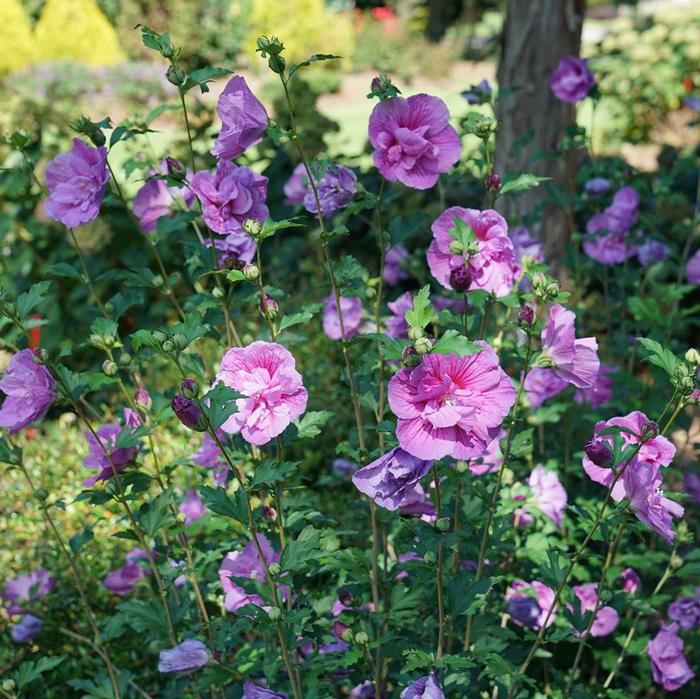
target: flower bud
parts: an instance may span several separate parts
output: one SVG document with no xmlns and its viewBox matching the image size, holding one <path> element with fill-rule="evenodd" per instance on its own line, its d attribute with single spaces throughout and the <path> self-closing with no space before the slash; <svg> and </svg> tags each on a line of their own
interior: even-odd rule
<svg viewBox="0 0 700 699">
<path fill-rule="evenodd" d="M 531 306 L 527 305 L 523 305 L 519 310 L 517 318 L 518 322 L 524 325 L 533 325 L 535 318 L 535 314 L 534 310 Z"/>
<path fill-rule="evenodd" d="M 464 474 L 468 472 L 469 470 L 469 465 L 467 462 L 463 461 L 460 460 L 455 463 L 455 468 L 458 474 Z"/>
<path fill-rule="evenodd" d="M 10 301 L 5 301 L 2 305 L 2 313 L 8 317 L 14 317 L 16 314 L 16 307 L 14 303 Z"/>
<path fill-rule="evenodd" d="M 180 394 L 176 394 L 171 403 L 173 411 L 182 424 L 195 431 L 202 432 L 207 431 L 207 420 L 201 408 L 197 402 Z"/>
<path fill-rule="evenodd" d="M 163 287 L 164 283 L 163 277 L 161 275 L 157 274 L 155 275 L 154 275 L 152 279 L 152 283 L 155 288 L 159 288 Z"/>
<path fill-rule="evenodd" d="M 353 604 L 353 597 L 349 592 L 345 590 L 341 590 L 338 594 L 338 600 L 345 606 L 350 608 Z"/>
<path fill-rule="evenodd" d="M 141 407 L 149 411 L 152 405 L 152 400 L 150 395 L 148 391 L 142 387 L 139 387 L 136 391 L 134 398 L 136 405 Z"/>
<path fill-rule="evenodd" d="M 219 286 L 215 286 L 212 290 L 212 296 L 216 299 L 220 301 L 220 300 L 224 299 L 225 295 L 224 290 Z"/>
<path fill-rule="evenodd" d="M 167 353 L 174 351 L 175 347 L 174 343 L 170 340 L 166 340 L 162 345 L 162 350 Z"/>
<path fill-rule="evenodd" d="M 243 223 L 242 227 L 244 232 L 248 234 L 251 238 L 256 239 L 260 233 L 262 229 L 261 223 L 255 219 L 246 219 Z"/>
<path fill-rule="evenodd" d="M 408 345 L 403 351 L 401 361 L 403 366 L 416 366 L 420 362 L 420 358 L 415 349 L 412 345 Z"/>
<path fill-rule="evenodd" d="M 245 278 L 249 281 L 254 281 L 258 279 L 259 275 L 259 268 L 254 264 L 246 264 L 243 268 L 243 274 Z"/>
<path fill-rule="evenodd" d="M 166 79 L 173 85 L 177 87 L 181 86 L 185 83 L 187 76 L 184 70 L 175 65 L 170 65 L 166 72 Z"/>
<path fill-rule="evenodd" d="M 175 333 L 172 338 L 172 341 L 176 349 L 181 351 L 187 348 L 189 343 L 186 336 L 182 333 Z"/>
<path fill-rule="evenodd" d="M 547 283 L 545 275 L 539 272 L 538 272 L 533 275 L 531 285 L 534 293 L 543 292 Z"/>
<path fill-rule="evenodd" d="M 102 368 L 103 373 L 109 376 L 114 376 L 117 374 L 118 370 L 117 364 L 112 360 L 107 360 L 103 361 Z"/>
<path fill-rule="evenodd" d="M 269 572 L 271 576 L 277 578 L 280 574 L 282 569 L 281 568 L 280 564 L 277 562 L 272 562 L 268 567 Z"/>
<path fill-rule="evenodd" d="M 199 386 L 195 380 L 189 378 L 185 378 L 180 385 L 180 391 L 182 395 L 189 399 L 194 399 L 198 397 L 199 391 Z"/>
<path fill-rule="evenodd" d="M 161 330 L 154 330 L 151 334 L 153 340 L 159 344 L 161 344 L 168 340 L 169 338 L 168 334 Z"/>
<path fill-rule="evenodd" d="M 268 65 L 270 69 L 274 72 L 281 75 L 284 71 L 286 66 L 286 61 L 282 56 L 278 55 L 271 55 L 268 60 Z"/>
<path fill-rule="evenodd" d="M 450 517 L 441 517 L 435 522 L 435 526 L 437 530 L 441 532 L 445 532 L 449 530 L 450 526 Z"/>
<path fill-rule="evenodd" d="M 464 254 L 465 250 L 464 246 L 462 242 L 457 240 L 450 241 L 449 248 L 451 254 L 460 255 Z"/>
<path fill-rule="evenodd" d="M 433 565 L 437 562 L 437 558 L 436 554 L 432 551 L 429 551 L 424 554 L 423 559 L 425 563 L 429 565 Z"/>
<path fill-rule="evenodd" d="M 605 442 L 598 440 L 590 440 L 583 449 L 587 457 L 597 466 L 602 467 L 609 465 L 612 459 L 612 452 L 609 447 Z"/>
<path fill-rule="evenodd" d="M 133 359 L 131 355 L 130 354 L 126 352 L 122 352 L 118 358 L 119 364 L 123 365 L 121 366 L 126 366 L 131 363 L 132 359 Z"/>
<path fill-rule="evenodd" d="M 464 292 L 468 290 L 471 285 L 473 278 L 471 271 L 467 266 L 462 266 L 454 269 L 450 272 L 449 281 L 451 287 L 457 291 Z"/>
<path fill-rule="evenodd" d="M 641 427 L 641 435 L 642 441 L 648 441 L 655 438 L 659 435 L 659 427 L 657 423 L 652 420 L 647 420 Z"/>
<path fill-rule="evenodd" d="M 369 637 L 367 633 L 362 631 L 361 631 L 356 634 L 355 635 L 355 640 L 358 645 L 365 645 L 369 642 Z"/>
<path fill-rule="evenodd" d="M 345 634 L 350 630 L 350 627 L 346 624 L 340 621 L 335 621 L 332 626 L 332 630 L 338 639 L 343 639 Z"/>
<path fill-rule="evenodd" d="M 48 361 L 49 355 L 47 351 L 42 348 L 38 347 L 33 350 L 32 355 L 33 362 L 36 364 L 44 364 Z"/>
<path fill-rule="evenodd" d="M 36 496 L 38 500 L 42 501 L 42 502 L 47 500 L 49 496 L 49 491 L 45 488 L 41 487 L 36 489 Z"/>
<path fill-rule="evenodd" d="M 408 338 L 414 342 L 423 337 L 424 337 L 424 332 L 421 328 L 413 327 L 408 328 Z"/>
<path fill-rule="evenodd" d="M 1 685 L 2 689 L 8 692 L 12 692 L 16 687 L 16 684 L 14 680 L 10 678 L 3 680 Z"/>
<path fill-rule="evenodd" d="M 432 342 L 428 337 L 422 337 L 417 339 L 414 343 L 414 347 L 417 353 L 420 355 L 426 354 L 430 352 L 432 348 Z"/>
<path fill-rule="evenodd" d="M 686 362 L 691 365 L 696 366 L 700 365 L 700 352 L 693 348 L 687 350 L 685 354 L 685 358 Z"/>
<path fill-rule="evenodd" d="M 282 612 L 280 608 L 276 607 L 272 607 L 268 612 L 268 617 L 273 621 L 277 621 L 281 618 L 282 614 Z"/>
<path fill-rule="evenodd" d="M 165 159 L 165 163 L 167 174 L 175 179 L 184 179 L 186 173 L 186 169 L 184 165 L 178 160 L 168 155 Z"/>
<path fill-rule="evenodd" d="M 260 311 L 263 316 L 268 316 L 272 318 L 276 317 L 278 312 L 278 305 L 275 300 L 271 297 L 269 295 L 265 294 L 264 298 L 261 298 L 259 305 Z"/>
<path fill-rule="evenodd" d="M 262 35 L 256 39 L 257 51 L 258 51 L 264 54 L 275 55 L 279 55 L 284 50 L 284 46 L 280 39 L 275 36 L 269 37 Z"/>
<path fill-rule="evenodd" d="M 555 281 L 547 285 L 546 289 L 546 293 L 549 298 L 555 298 L 559 295 L 560 291 L 560 285 Z"/>
<path fill-rule="evenodd" d="M 500 176 L 494 173 L 490 173 L 485 179 L 485 187 L 488 191 L 493 192 L 498 192 L 501 188 L 502 184 L 502 180 Z"/>
</svg>

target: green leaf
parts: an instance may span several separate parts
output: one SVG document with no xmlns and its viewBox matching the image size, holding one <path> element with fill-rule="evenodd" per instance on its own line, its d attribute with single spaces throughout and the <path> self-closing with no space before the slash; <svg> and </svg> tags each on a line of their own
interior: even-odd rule
<svg viewBox="0 0 700 699">
<path fill-rule="evenodd" d="M 301 572 L 309 561 L 328 555 L 327 552 L 322 551 L 320 546 L 321 540 L 321 532 L 317 530 L 312 526 L 308 525 L 301 532 L 297 538 L 287 544 L 282 553 L 280 560 L 280 565 L 283 570 L 297 572 Z"/>
<path fill-rule="evenodd" d="M 675 354 L 656 341 L 649 338 L 639 337 L 636 339 L 649 354 L 644 360 L 664 370 L 669 376 L 673 377 L 676 369 L 681 361 Z"/>
<path fill-rule="evenodd" d="M 483 348 L 469 340 L 454 329 L 448 329 L 443 335 L 435 344 L 432 348 L 431 353 L 436 354 L 455 354 L 460 357 L 470 356 L 480 352 Z"/>
<path fill-rule="evenodd" d="M 19 463 L 19 457 L 22 451 L 14 448 L 0 435 L 0 463 L 15 465 Z"/>
<path fill-rule="evenodd" d="M 69 539 L 69 544 L 73 553 L 77 554 L 86 543 L 94 539 L 93 527 L 86 526 L 82 531 L 76 534 Z"/>
<path fill-rule="evenodd" d="M 287 80 L 289 80 L 302 68 L 310 66 L 313 63 L 323 61 L 338 59 L 343 58 L 340 56 L 329 54 L 313 54 L 306 60 L 298 64 L 294 64 L 289 67 L 288 76 Z"/>
<path fill-rule="evenodd" d="M 204 397 L 200 402 L 200 405 L 212 426 L 214 430 L 218 430 L 238 409 L 236 399 L 241 398 L 241 394 L 226 386 L 223 382 L 219 381 Z"/>
<path fill-rule="evenodd" d="M 18 689 L 22 690 L 30 684 L 40 678 L 42 674 L 54 668 L 64 661 L 65 656 L 44 656 L 35 662 L 29 661 L 23 662 L 16 671 L 13 677 Z"/>
<path fill-rule="evenodd" d="M 330 411 L 309 411 L 301 418 L 294 422 L 298 431 L 297 438 L 302 439 L 309 438 L 318 436 L 321 432 L 321 428 L 335 415 Z"/>
<path fill-rule="evenodd" d="M 52 281 L 42 281 L 36 283 L 26 292 L 19 295 L 16 302 L 17 314 L 22 321 L 25 321 L 29 315 L 38 305 L 42 303 L 52 284 Z"/>
<path fill-rule="evenodd" d="M 50 266 L 47 270 L 47 275 L 70 278 L 77 281 L 82 282 L 83 278 L 81 272 L 68 263 L 60 262 Z"/>
<path fill-rule="evenodd" d="M 288 477 L 297 471 L 299 464 L 290 462 L 281 462 L 276 459 L 266 459 L 255 467 L 252 481 L 250 485 L 250 489 L 257 489 L 264 485 L 268 485 L 287 480 Z"/>
<path fill-rule="evenodd" d="M 168 624 L 163 607 L 160 601 L 152 600 L 148 602 L 137 600 L 119 603 L 118 609 L 126 618 L 129 625 L 137 633 L 164 640 L 168 639 L 169 629 Z"/>
<path fill-rule="evenodd" d="M 231 499 L 223 487 L 213 488 L 209 486 L 199 486 L 198 491 L 208 508 L 213 512 L 222 516 L 231 518 L 246 524 L 248 520 L 244 494 L 239 488 Z"/>
<path fill-rule="evenodd" d="M 426 284 L 413 298 L 413 304 L 412 309 L 406 311 L 405 318 L 410 327 L 418 328 L 422 330 L 433 320 L 434 312 L 430 299 L 430 287 Z"/>
<path fill-rule="evenodd" d="M 465 587 L 463 580 L 458 579 L 454 581 L 449 587 L 452 614 L 456 616 L 473 612 L 483 606 L 486 602 L 486 596 L 489 592 L 496 581 L 495 578 L 487 577 L 483 577 Z"/>
<path fill-rule="evenodd" d="M 323 304 L 308 304 L 302 307 L 302 310 L 282 317 L 279 328 L 279 332 L 295 325 L 308 323 L 320 310 Z"/>
<path fill-rule="evenodd" d="M 536 187 L 542 182 L 550 180 L 553 178 L 537 176 L 531 173 L 523 173 L 511 178 L 507 175 L 498 195 L 504 195 L 511 192 L 516 192 L 525 191 Z"/>
<path fill-rule="evenodd" d="M 112 338 L 118 337 L 118 324 L 113 320 L 101 317 L 97 317 L 92 323 L 90 329 L 91 333 Z"/>
<path fill-rule="evenodd" d="M 142 508 L 139 512 L 138 520 L 142 528 L 149 537 L 155 537 L 162 528 L 173 521 L 172 513 L 169 508 L 171 503 L 172 495 L 167 490 Z"/>
<path fill-rule="evenodd" d="M 182 95 L 185 94 L 195 87 L 199 87 L 202 94 L 209 92 L 208 84 L 217 78 L 230 75 L 233 71 L 223 68 L 210 66 L 196 70 L 189 74 L 184 84 L 179 88 Z"/>
</svg>

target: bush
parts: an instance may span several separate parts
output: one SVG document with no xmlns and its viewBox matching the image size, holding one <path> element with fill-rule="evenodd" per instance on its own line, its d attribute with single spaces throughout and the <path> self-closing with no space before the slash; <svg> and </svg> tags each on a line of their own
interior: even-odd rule
<svg viewBox="0 0 700 699">
<path fill-rule="evenodd" d="M 0 50 L 0 77 L 15 70 L 22 68 L 31 62 L 34 56 L 34 48 L 32 42 L 31 27 L 19 0 L 6 0 L 0 7 L 0 21 L 3 27 L 3 41 Z"/>
</svg>

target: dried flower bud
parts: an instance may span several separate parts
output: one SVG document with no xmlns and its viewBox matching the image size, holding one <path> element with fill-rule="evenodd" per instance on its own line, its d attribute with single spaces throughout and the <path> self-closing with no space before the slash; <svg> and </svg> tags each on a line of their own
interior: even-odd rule
<svg viewBox="0 0 700 699">
<path fill-rule="evenodd" d="M 597 466 L 602 467 L 609 465 L 612 459 L 612 452 L 608 445 L 604 442 L 599 440 L 590 440 L 583 449 L 587 457 Z"/>
<path fill-rule="evenodd" d="M 461 266 L 452 270 L 449 277 L 450 286 L 457 291 L 464 292 L 468 290 L 473 280 L 472 274 L 469 268 L 465 266 Z"/>
<path fill-rule="evenodd" d="M 197 402 L 180 394 L 176 394 L 171 403 L 171 406 L 175 414 L 182 424 L 195 431 L 202 432 L 207 431 L 207 420 L 201 408 Z"/>
</svg>

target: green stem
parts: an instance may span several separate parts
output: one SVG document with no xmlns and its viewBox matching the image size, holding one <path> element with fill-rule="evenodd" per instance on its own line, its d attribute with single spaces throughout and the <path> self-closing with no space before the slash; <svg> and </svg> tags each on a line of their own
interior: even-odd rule
<svg viewBox="0 0 700 699">
<path fill-rule="evenodd" d="M 504 451 L 502 461 L 497 476 L 496 482 L 488 508 L 487 517 L 482 536 L 474 582 L 475 584 L 480 578 L 483 571 L 487 547 L 490 535 L 490 529 L 497 504 L 504 473 L 507 465 L 513 440 L 519 405 L 523 394 L 525 381 L 529 372 L 532 353 L 532 334 L 528 331 L 525 365 L 513 408 Z M 463 647 L 465 651 L 469 650 L 471 643 L 473 613 L 468 613 L 466 621 Z"/>
<path fill-rule="evenodd" d="M 195 156 L 188 113 L 184 94 L 180 90 L 180 98 L 184 116 L 185 123 L 189 146 L 191 167 L 193 172 L 195 171 Z"/>
<path fill-rule="evenodd" d="M 440 542 L 438 546 L 438 555 L 436 571 L 436 580 L 438 615 L 438 634 L 435 657 L 437 662 L 442 659 L 445 639 L 445 612 L 443 594 L 444 543 Z M 433 478 L 436 497 L 436 507 L 438 520 L 442 519 L 442 507 L 439 476 L 438 475 L 437 468 L 433 465 Z"/>
<path fill-rule="evenodd" d="M 69 233 L 73 241 L 80 263 L 85 281 L 100 311 L 104 318 L 109 319 L 109 314 L 99 297 L 96 291 L 91 277 L 89 273 L 84 255 L 77 238 L 72 228 L 68 228 Z"/>
</svg>

